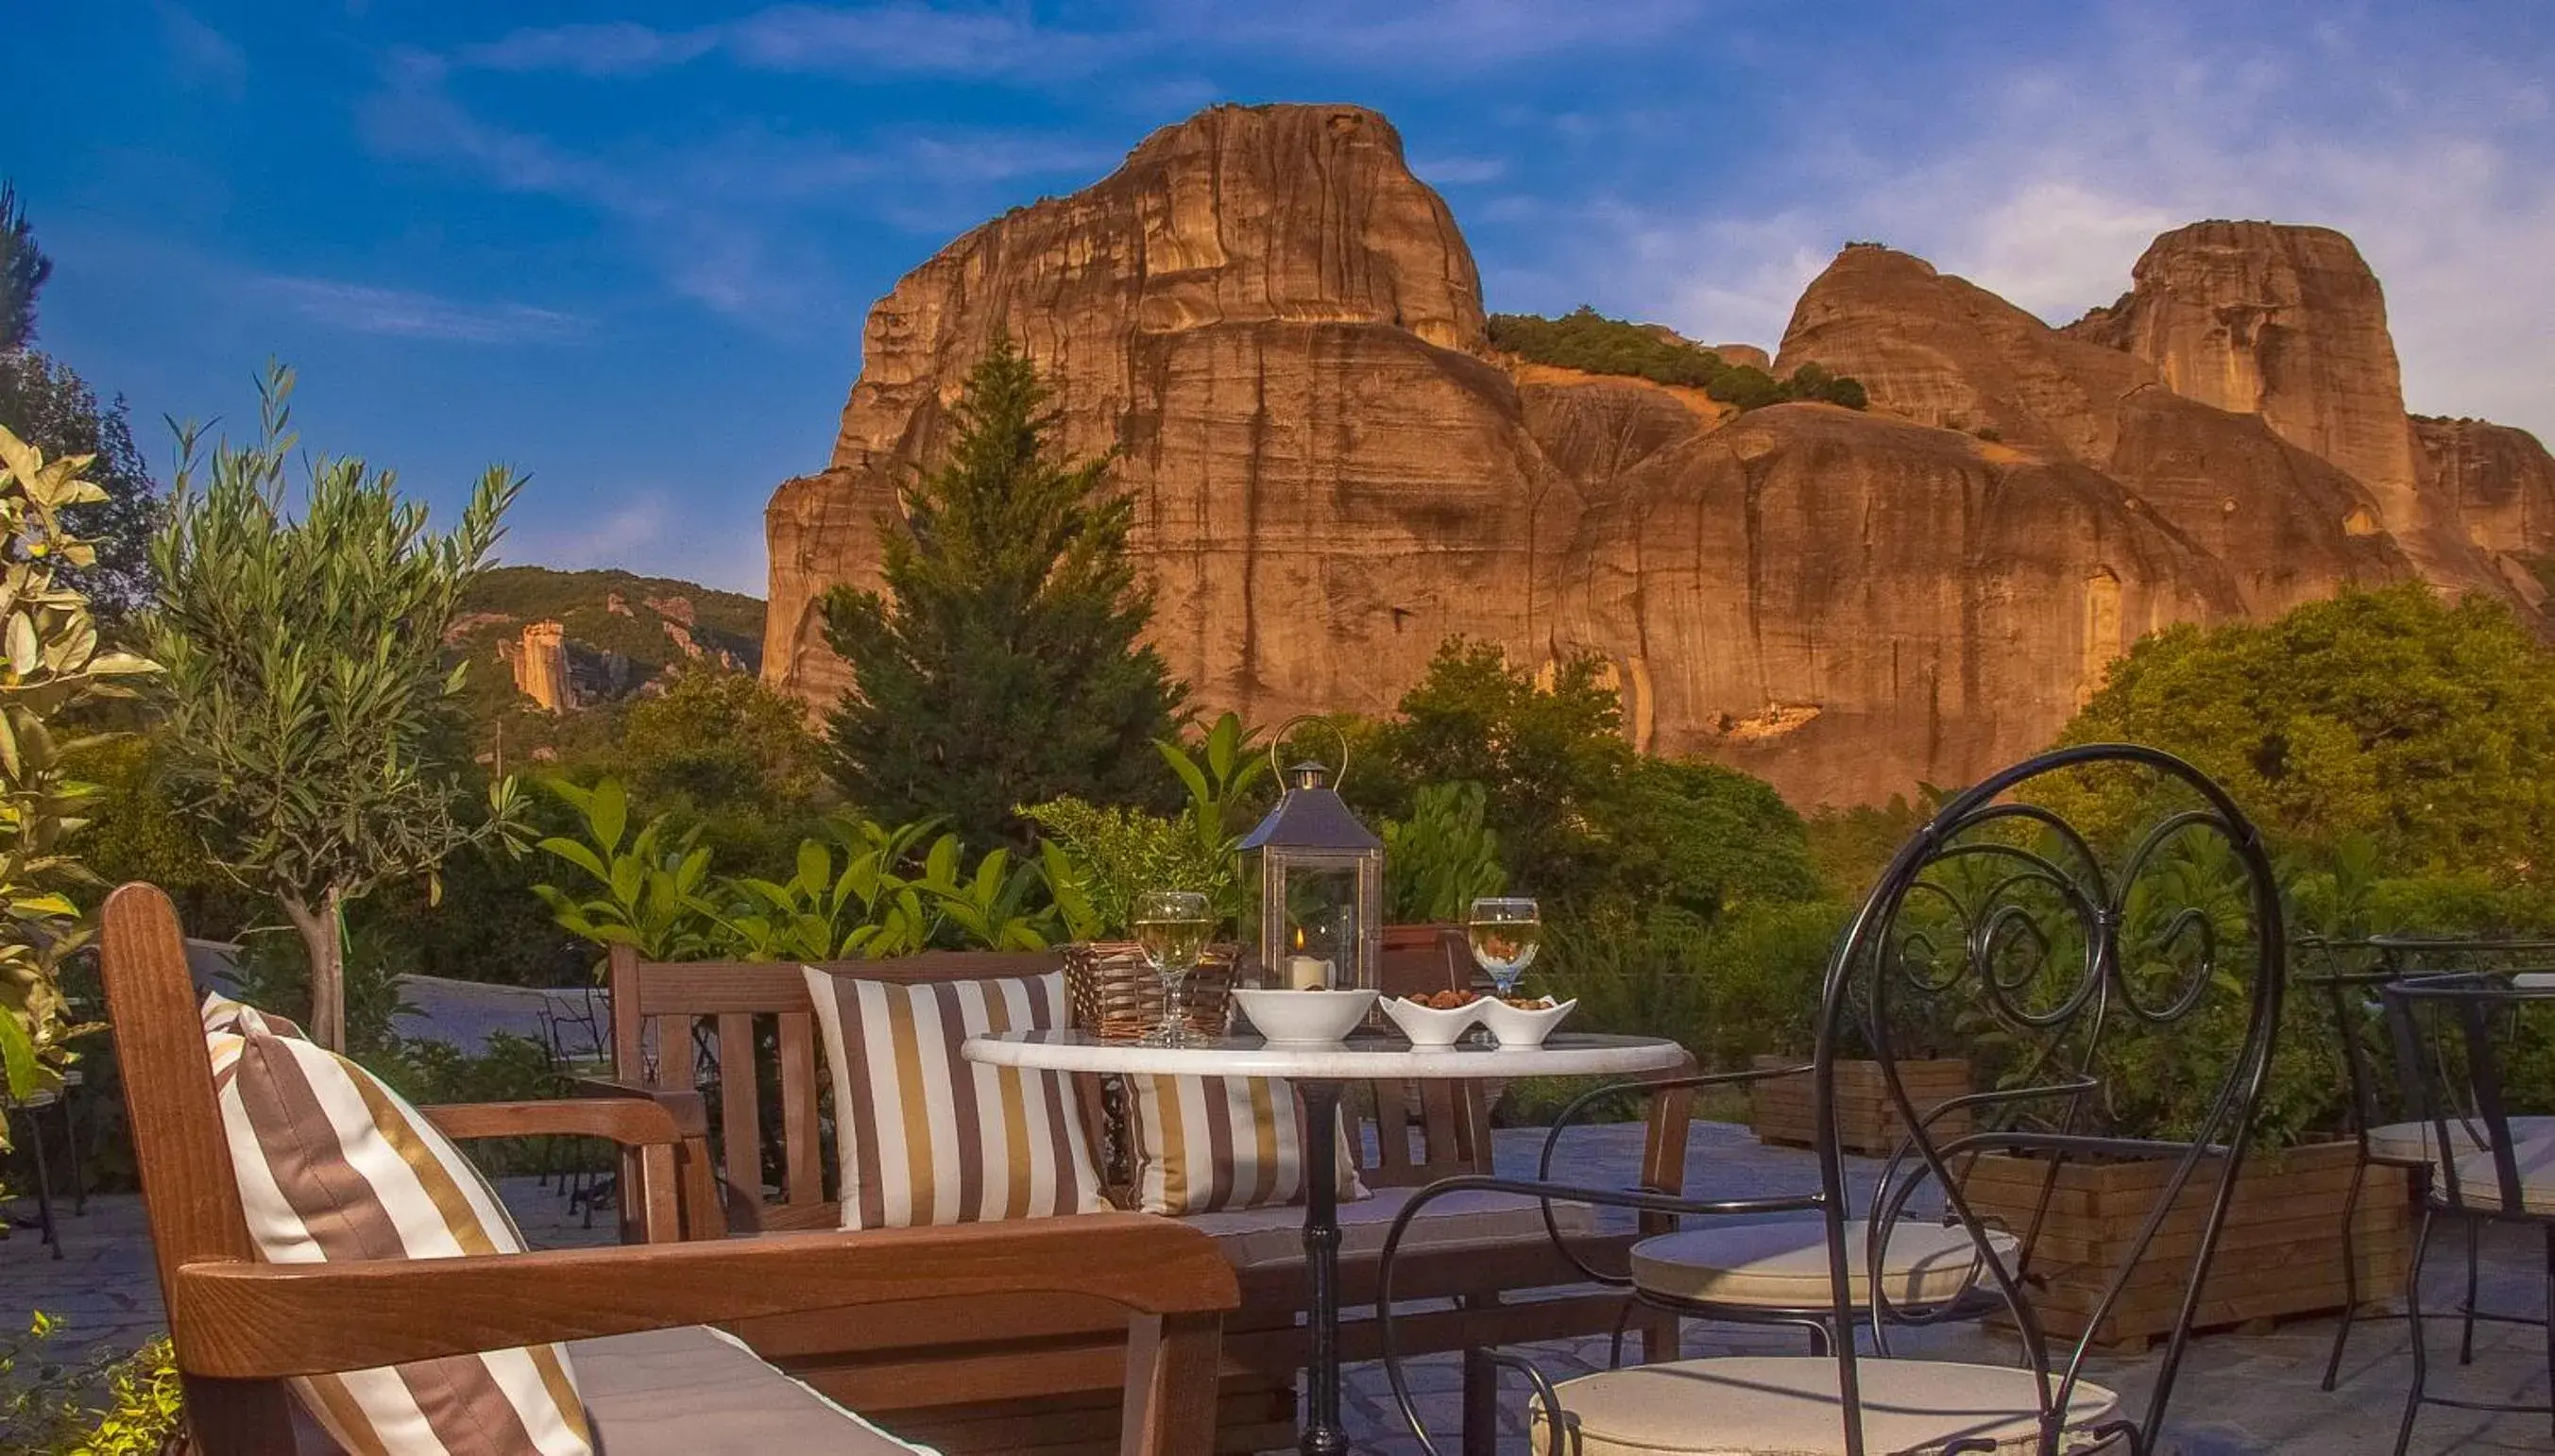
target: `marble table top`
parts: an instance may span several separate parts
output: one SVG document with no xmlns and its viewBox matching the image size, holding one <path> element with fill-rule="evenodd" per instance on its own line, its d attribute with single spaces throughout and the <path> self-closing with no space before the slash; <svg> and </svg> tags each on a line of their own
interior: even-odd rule
<svg viewBox="0 0 2555 1456">
<path fill-rule="evenodd" d="M 1396 1035 L 1360 1035 L 1335 1043 L 1271 1043 L 1257 1036 L 1203 1038 L 1183 1046 L 1153 1046 L 1071 1031 L 1043 1031 L 970 1038 L 961 1049 L 967 1059 L 989 1064 L 1054 1071 L 1186 1075 L 1265 1076 L 1325 1080 L 1501 1078 L 1621 1074 L 1666 1070 L 1683 1065 L 1687 1054 L 1679 1043 L 1661 1038 L 1591 1033 L 1556 1032 L 1537 1048 L 1473 1045 L 1415 1048 Z"/>
</svg>

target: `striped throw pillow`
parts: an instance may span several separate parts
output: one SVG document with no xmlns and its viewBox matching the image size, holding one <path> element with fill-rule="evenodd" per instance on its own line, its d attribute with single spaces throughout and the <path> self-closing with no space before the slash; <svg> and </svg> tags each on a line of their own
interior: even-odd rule
<svg viewBox="0 0 2555 1456">
<path fill-rule="evenodd" d="M 261 1031 L 306 1040 L 306 1033 L 298 1025 L 279 1015 L 261 1011 L 242 1002 L 213 993 L 208 993 L 199 1011 L 203 1029 L 208 1036 L 218 1032 L 244 1034 L 252 1031 Z"/>
<path fill-rule="evenodd" d="M 245 1007 L 226 1021 L 245 1030 L 210 1031 L 207 1042 L 224 1129 L 249 1230 L 263 1260 L 283 1264 L 521 1253 L 525 1242 L 492 1190 L 445 1137 L 364 1068 L 297 1035 L 281 1034 Z M 291 1383 L 312 1416 L 344 1450 L 371 1456 L 450 1456 L 493 1452 L 592 1456 L 593 1441 L 567 1353 L 555 1344 L 296 1379 Z"/>
<path fill-rule="evenodd" d="M 1109 1207 L 1097 1176 L 1075 1082 L 1064 1075 L 968 1063 L 959 1050 L 969 1036 L 1069 1026 L 1062 975 L 907 985 L 860 979 L 806 967 L 804 973 L 822 1031 L 832 1079 L 843 1227 L 851 1229 L 939 1225 L 1104 1211 Z"/>
<path fill-rule="evenodd" d="M 1138 1211 L 1172 1216 L 1301 1202 L 1305 1189 L 1302 1150 L 1309 1132 L 1303 1107 L 1284 1079 L 1142 1075 L 1127 1077 L 1128 1143 L 1134 1153 L 1132 1196 Z M 1370 1197 L 1351 1156 L 1344 1123 L 1331 1133 L 1338 1143 L 1336 1196 L 1345 1201 Z"/>
</svg>

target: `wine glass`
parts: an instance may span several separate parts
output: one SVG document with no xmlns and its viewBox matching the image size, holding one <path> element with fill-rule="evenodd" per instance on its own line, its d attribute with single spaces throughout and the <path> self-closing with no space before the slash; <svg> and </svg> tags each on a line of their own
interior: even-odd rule
<svg viewBox="0 0 2555 1456">
<path fill-rule="evenodd" d="M 1521 898 L 1486 898 L 1473 901 L 1468 918 L 1469 944 L 1477 964 L 1491 977 L 1500 997 L 1509 999 L 1524 970 L 1532 964 L 1539 948 L 1540 930 L 1538 908 L 1534 900 Z"/>
<path fill-rule="evenodd" d="M 1206 897 L 1199 893 L 1175 891 L 1148 891 L 1137 897 L 1131 917 L 1135 937 L 1164 987 L 1163 1014 L 1160 1024 L 1144 1037 L 1145 1044 L 1173 1046 L 1186 1044 L 1191 1040 L 1183 1014 L 1182 993 L 1185 979 L 1200 959 L 1213 926 Z"/>
</svg>

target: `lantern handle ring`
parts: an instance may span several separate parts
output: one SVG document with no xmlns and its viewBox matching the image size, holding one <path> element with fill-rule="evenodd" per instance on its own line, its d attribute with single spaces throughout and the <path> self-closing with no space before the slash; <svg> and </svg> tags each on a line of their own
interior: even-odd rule
<svg viewBox="0 0 2555 1456">
<path fill-rule="evenodd" d="M 1332 771 L 1331 786 L 1335 791 L 1345 780 L 1351 757 L 1351 745 L 1346 733 L 1334 719 L 1320 714 L 1305 713 L 1297 715 L 1283 722 L 1270 740 L 1269 755 L 1274 777 L 1281 787 L 1285 784 L 1285 767 L 1281 759 L 1282 748 L 1289 734 L 1299 725 L 1310 724 L 1329 729 L 1339 747 L 1338 767 Z"/>
</svg>

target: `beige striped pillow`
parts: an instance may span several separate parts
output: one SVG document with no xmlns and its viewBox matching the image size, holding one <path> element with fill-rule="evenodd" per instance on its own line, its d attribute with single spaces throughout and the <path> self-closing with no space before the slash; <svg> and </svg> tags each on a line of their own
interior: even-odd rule
<svg viewBox="0 0 2555 1456">
<path fill-rule="evenodd" d="M 823 1032 L 833 1086 L 843 1228 L 923 1226 L 1104 1211 L 1109 1207 L 1096 1174 L 1076 1084 L 1065 1075 L 965 1062 L 959 1050 L 969 1036 L 1064 1028 L 1069 1022 L 1062 974 L 909 985 L 859 979 L 806 966 L 804 973 Z"/>
<path fill-rule="evenodd" d="M 1305 1191 L 1302 1151 L 1307 1136 L 1306 1115 L 1290 1084 L 1283 1079 L 1141 1075 L 1128 1077 L 1128 1141 L 1135 1157 L 1132 1194 L 1138 1211 L 1172 1216 L 1301 1202 Z M 1332 1135 L 1339 1141 L 1337 1198 L 1350 1201 L 1370 1196 L 1350 1155 L 1344 1120 Z"/>
<path fill-rule="evenodd" d="M 249 1230 L 262 1258 L 275 1264 L 521 1253 L 525 1242 L 493 1191 L 446 1138 L 363 1067 L 296 1035 L 279 1034 L 244 1007 L 224 1020 L 246 1030 L 211 1031 L 206 1037 L 224 1129 Z M 297 1379 L 291 1383 L 312 1415 L 343 1449 L 366 1456 L 450 1456 L 487 1452 L 592 1456 L 593 1443 L 567 1353 L 555 1344 Z"/>
<path fill-rule="evenodd" d="M 306 1040 L 306 1034 L 298 1025 L 279 1015 L 262 1011 L 216 993 L 207 993 L 199 1013 L 204 1031 L 208 1036 L 218 1032 L 246 1033 L 253 1031 L 265 1031 Z"/>
</svg>

